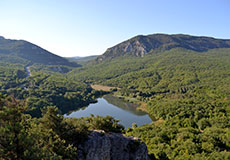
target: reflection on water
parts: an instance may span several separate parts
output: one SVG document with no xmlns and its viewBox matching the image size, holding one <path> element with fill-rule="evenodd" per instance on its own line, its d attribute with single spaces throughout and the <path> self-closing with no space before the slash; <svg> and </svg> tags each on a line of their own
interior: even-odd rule
<svg viewBox="0 0 230 160">
<path fill-rule="evenodd" d="M 93 104 L 91 104 L 87 107 L 83 108 L 68 115 L 64 115 L 67 117 L 75 117 L 77 118 L 90 116 L 92 114 L 101 116 L 105 116 L 109 115 L 114 117 L 115 119 L 119 119 L 121 124 L 125 126 L 125 128 L 131 127 L 133 122 L 134 123 L 135 123 L 139 126 L 149 123 L 153 122 L 152 121 L 148 115 L 144 112 L 136 110 L 137 105 L 125 102 L 122 100 L 116 97 L 109 95 L 107 95 L 102 98 L 97 98 L 98 102 Z"/>
<path fill-rule="evenodd" d="M 126 102 L 121 99 L 120 99 L 117 97 L 111 95 L 107 95 L 103 97 L 108 103 L 116 106 L 122 109 L 132 113 L 136 115 L 146 115 L 146 113 L 142 111 L 138 110 L 137 109 L 138 105 Z"/>
</svg>

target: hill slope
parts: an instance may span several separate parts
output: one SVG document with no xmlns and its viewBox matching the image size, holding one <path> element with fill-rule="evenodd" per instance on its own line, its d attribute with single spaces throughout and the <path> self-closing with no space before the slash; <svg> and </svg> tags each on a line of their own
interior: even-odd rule
<svg viewBox="0 0 230 160">
<path fill-rule="evenodd" d="M 146 35 L 148 36 L 140 35 L 132 38 L 117 45 L 108 49 L 107 50 L 103 55 L 98 57 L 97 60 L 99 62 L 105 60 L 111 59 L 122 56 L 127 55 L 142 57 L 146 54 L 151 53 L 157 53 L 168 50 L 174 48 L 182 48 L 199 52 L 203 52 L 209 50 L 209 49 L 222 48 L 230 48 L 230 40 L 218 39 L 213 38 L 209 37 L 203 37 L 194 36 L 179 34 L 172 35 L 162 34 L 154 34 L 150 35 Z"/>
<path fill-rule="evenodd" d="M 64 58 L 63 58 L 52 53 L 36 45 L 26 41 L 22 40 L 15 40 L 5 39 L 4 37 L 0 37 L 0 53 L 1 61 L 11 63 L 25 63 L 23 64 L 30 63 L 35 63 L 49 65 L 63 65 L 76 67 L 80 66 L 75 63 L 70 62 Z"/>
</svg>

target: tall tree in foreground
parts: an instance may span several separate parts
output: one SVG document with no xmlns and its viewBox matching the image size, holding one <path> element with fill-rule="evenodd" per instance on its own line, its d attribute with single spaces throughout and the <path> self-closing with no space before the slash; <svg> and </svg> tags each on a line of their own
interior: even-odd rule
<svg viewBox="0 0 230 160">
<path fill-rule="evenodd" d="M 34 144 L 35 140 L 29 131 L 30 131 L 31 126 L 31 122 L 32 120 L 30 115 L 24 113 L 29 110 L 25 106 L 23 102 L 13 99 L 15 98 L 9 97 L 3 97 L 1 94 L 0 99 L 0 159 L 38 159 L 38 155 L 39 150 Z"/>
</svg>

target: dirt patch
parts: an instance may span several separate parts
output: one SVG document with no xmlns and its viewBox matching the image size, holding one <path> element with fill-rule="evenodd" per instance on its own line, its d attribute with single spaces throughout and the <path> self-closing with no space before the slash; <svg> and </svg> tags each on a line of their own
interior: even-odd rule
<svg viewBox="0 0 230 160">
<path fill-rule="evenodd" d="M 118 90 L 121 88 L 107 86 L 99 85 L 91 85 L 92 88 L 96 90 L 109 91 L 112 89 L 118 89 Z"/>
</svg>

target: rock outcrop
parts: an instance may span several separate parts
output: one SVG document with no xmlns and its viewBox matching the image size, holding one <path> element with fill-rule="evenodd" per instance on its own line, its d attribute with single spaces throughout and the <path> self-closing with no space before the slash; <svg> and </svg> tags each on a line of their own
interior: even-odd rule
<svg viewBox="0 0 230 160">
<path fill-rule="evenodd" d="M 140 139 L 132 137 L 126 137 L 121 134 L 115 133 L 106 133 L 103 131 L 92 131 L 87 140 L 83 143 L 79 145 L 78 146 L 78 151 L 77 159 L 80 160 L 149 160 L 148 152 L 146 144 L 140 141 Z"/>
</svg>

